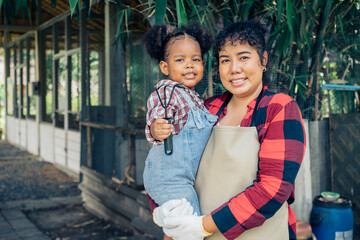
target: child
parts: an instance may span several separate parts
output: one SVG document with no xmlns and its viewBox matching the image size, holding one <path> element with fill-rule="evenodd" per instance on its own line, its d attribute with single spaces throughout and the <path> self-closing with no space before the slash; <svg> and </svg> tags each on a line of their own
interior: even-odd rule
<svg viewBox="0 0 360 240">
<path fill-rule="evenodd" d="M 186 198 L 191 204 L 196 214 L 200 215 L 199 203 L 194 188 L 195 179 L 201 155 L 209 137 L 213 126 L 217 118 L 204 107 L 204 102 L 194 90 L 195 86 L 203 77 L 204 66 L 203 55 L 210 49 L 212 42 L 212 36 L 207 29 L 197 24 L 193 24 L 179 29 L 169 25 L 155 25 L 145 35 L 143 41 L 150 56 L 158 61 L 160 70 L 168 79 L 159 81 L 154 92 L 149 97 L 147 103 L 146 127 L 145 132 L 148 141 L 153 144 L 145 163 L 144 176 L 144 186 L 148 194 L 159 206 L 170 200 Z M 171 155 L 165 154 L 164 145 L 151 137 L 150 127 L 156 118 L 162 118 L 167 111 L 167 117 L 171 117 L 174 128 L 173 133 L 173 151 Z"/>
</svg>

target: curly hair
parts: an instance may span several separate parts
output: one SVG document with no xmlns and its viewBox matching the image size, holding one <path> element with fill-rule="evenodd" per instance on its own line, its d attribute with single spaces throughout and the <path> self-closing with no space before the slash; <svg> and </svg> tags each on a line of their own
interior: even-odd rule
<svg viewBox="0 0 360 240">
<path fill-rule="evenodd" d="M 191 24 L 184 26 L 179 29 L 172 25 L 160 24 L 155 25 L 150 29 L 146 33 L 143 38 L 142 41 L 146 47 L 147 51 L 152 58 L 158 60 L 158 62 L 166 60 L 168 47 L 173 41 L 178 39 L 178 37 L 187 35 L 199 43 L 201 51 L 202 56 L 211 48 L 213 41 L 213 37 L 208 29 L 196 23 L 191 23 Z"/>
<path fill-rule="evenodd" d="M 217 62 L 219 61 L 219 53 L 227 42 L 230 41 L 232 45 L 236 45 L 237 43 L 244 44 L 248 44 L 256 50 L 260 59 L 260 62 L 263 63 L 263 54 L 266 50 L 266 41 L 265 37 L 268 31 L 265 26 L 258 21 L 254 20 L 247 20 L 249 21 L 236 22 L 226 26 L 221 32 L 219 32 L 215 39 L 214 52 Z M 263 80 L 264 84 L 268 84 L 269 80 L 267 76 L 264 75 Z"/>
</svg>

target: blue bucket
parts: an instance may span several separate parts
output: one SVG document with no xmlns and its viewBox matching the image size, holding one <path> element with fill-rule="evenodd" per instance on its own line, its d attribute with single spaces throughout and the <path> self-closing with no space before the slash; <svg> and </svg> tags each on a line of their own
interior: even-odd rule
<svg viewBox="0 0 360 240">
<path fill-rule="evenodd" d="M 354 223 L 352 210 L 350 201 L 344 198 L 339 198 L 334 201 L 327 201 L 321 196 L 319 196 L 314 199 L 313 203 L 313 207 L 310 216 L 310 224 L 312 228 L 312 231 L 317 239 L 318 240 L 335 240 L 339 239 L 348 240 L 353 240 L 353 227 Z"/>
</svg>

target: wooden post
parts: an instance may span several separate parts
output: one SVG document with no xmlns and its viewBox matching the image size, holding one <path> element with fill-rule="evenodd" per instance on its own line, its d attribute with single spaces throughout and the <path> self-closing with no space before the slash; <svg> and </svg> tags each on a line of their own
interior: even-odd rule
<svg viewBox="0 0 360 240">
<path fill-rule="evenodd" d="M 18 102 L 19 102 L 19 126 L 21 130 L 20 120 L 23 118 L 24 96 L 23 91 L 23 80 L 24 82 L 23 75 L 23 63 L 24 59 L 23 52 L 23 41 L 22 39 L 19 43 L 19 64 L 21 67 L 17 69 L 19 69 L 19 73 L 20 77 L 19 82 L 19 88 L 20 98 Z M 21 131 L 20 129 L 19 133 L 19 135 Z"/>
<path fill-rule="evenodd" d="M 52 118 L 53 125 L 55 128 L 57 121 L 57 115 L 56 111 L 58 107 L 58 76 L 59 60 L 53 58 L 52 63 L 52 76 L 53 90 L 52 88 L 53 96 L 52 94 L 53 102 L 53 106 L 52 113 L 53 111 Z M 58 24 L 56 21 L 52 27 L 53 35 L 52 44 L 53 52 L 53 56 L 58 53 L 59 50 L 58 45 Z"/>
<path fill-rule="evenodd" d="M 81 114 L 82 112 L 81 121 L 87 120 L 86 121 L 90 122 L 91 117 L 90 108 L 90 100 L 87 104 L 88 86 L 88 82 L 87 80 L 90 76 L 87 75 L 87 60 L 88 56 L 87 51 L 87 46 L 86 25 L 87 21 L 86 19 L 87 9 L 81 9 L 80 14 L 80 19 L 79 36 L 80 38 L 79 43 L 80 49 L 80 53 L 81 89 Z M 86 147 L 82 148 L 81 155 L 82 155 L 81 159 L 82 164 L 86 164 L 87 167 L 92 168 L 93 164 L 92 162 L 91 131 L 91 126 L 81 126 L 81 131 L 82 145 L 86 141 Z M 85 155 L 84 148 L 87 150 Z M 86 139 L 83 138 L 86 136 Z"/>
<path fill-rule="evenodd" d="M 26 104 L 26 114 L 25 118 L 30 115 L 30 106 L 29 87 L 31 87 L 30 82 L 30 55 L 31 43 L 31 39 L 29 36 L 26 40 L 26 87 Z"/>
<path fill-rule="evenodd" d="M 17 61 L 16 63 L 17 55 L 17 50 L 16 43 L 13 48 L 14 54 L 13 62 L 14 70 L 13 68 L 14 73 L 13 86 L 13 114 L 15 118 L 18 114 L 17 97 L 18 99 L 17 92 L 17 73 L 16 69 Z"/>
</svg>

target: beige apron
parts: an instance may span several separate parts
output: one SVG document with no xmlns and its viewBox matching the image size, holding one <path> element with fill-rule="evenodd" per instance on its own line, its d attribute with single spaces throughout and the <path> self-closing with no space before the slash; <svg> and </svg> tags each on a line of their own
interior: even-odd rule
<svg viewBox="0 0 360 240">
<path fill-rule="evenodd" d="M 256 174 L 258 169 L 258 154 L 260 145 L 258 139 L 257 131 L 255 127 L 245 127 L 215 126 L 208 141 L 202 157 L 196 179 L 195 187 L 198 195 L 201 210 L 201 214 L 209 214 L 218 207 L 250 186 L 256 178 Z M 274 216 L 266 220 L 263 225 L 247 230 L 236 239 L 239 240 L 289 240 L 288 223 L 288 206 L 286 201 Z M 206 238 L 206 240 L 215 240 L 226 239 L 219 231 Z"/>
</svg>

